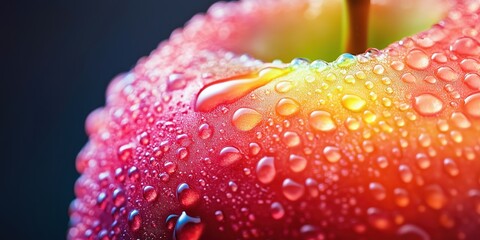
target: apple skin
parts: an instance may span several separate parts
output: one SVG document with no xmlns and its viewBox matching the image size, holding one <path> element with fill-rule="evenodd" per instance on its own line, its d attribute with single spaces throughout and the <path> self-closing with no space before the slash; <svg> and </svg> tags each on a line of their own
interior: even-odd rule
<svg viewBox="0 0 480 240">
<path fill-rule="evenodd" d="M 205 15 L 198 15 L 182 30 L 176 31 L 149 56 L 140 60 L 130 72 L 116 77 L 108 87 L 105 107 L 93 111 L 85 122 L 89 141 L 77 157 L 77 170 L 82 174 L 75 186 L 76 199 L 71 203 L 68 239 L 236 239 L 241 238 L 290 239 L 476 239 L 480 234 L 480 83 L 479 3 L 475 1 L 455 1 L 444 19 L 430 29 L 395 42 L 383 50 L 371 50 L 359 56 L 345 55 L 329 64 L 319 61 L 311 63 L 297 59 L 290 64 L 268 63 L 238 53 L 251 52 L 241 42 L 256 34 L 259 27 L 286 12 L 298 13 L 307 1 L 265 1 L 244 1 L 217 4 Z M 266 80 L 262 86 L 246 85 L 248 94 L 239 94 L 236 89 L 227 97 L 238 96 L 204 109 L 198 100 L 202 91 L 214 89 L 219 82 L 251 81 Z"/>
</svg>

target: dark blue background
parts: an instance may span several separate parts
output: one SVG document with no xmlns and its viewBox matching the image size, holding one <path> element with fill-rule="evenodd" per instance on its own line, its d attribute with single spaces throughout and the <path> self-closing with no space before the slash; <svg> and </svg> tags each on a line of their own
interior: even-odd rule
<svg viewBox="0 0 480 240">
<path fill-rule="evenodd" d="M 74 166 L 75 156 L 87 140 L 84 130 L 84 121 L 89 112 L 104 104 L 104 95 L 108 82 L 117 74 L 129 70 L 140 57 L 147 55 L 176 28 L 180 27 L 196 13 L 205 11 L 215 0 L 90 0 L 72 1 L 46 0 L 42 1 L 8 1 L 0 4 L 0 80 L 1 123 L 0 184 L 0 239 L 64 239 L 68 226 L 67 207 L 74 197 L 73 186 L 78 175 Z"/>
</svg>

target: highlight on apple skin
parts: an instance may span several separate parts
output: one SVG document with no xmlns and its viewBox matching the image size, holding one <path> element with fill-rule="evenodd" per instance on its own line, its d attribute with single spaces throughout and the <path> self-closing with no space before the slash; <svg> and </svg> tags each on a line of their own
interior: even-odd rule
<svg viewBox="0 0 480 240">
<path fill-rule="evenodd" d="M 244 0 L 237 2 L 215 4 L 206 14 L 196 15 L 184 28 L 173 32 L 169 40 L 161 43 L 149 56 L 141 59 L 130 72 L 116 76 L 107 90 L 105 106 L 92 112 L 87 119 L 85 128 L 90 140 L 77 156 L 76 166 L 81 175 L 75 186 L 76 199 L 71 203 L 68 239 L 414 239 L 479 239 L 480 232 L 480 1 L 440 1 L 442 7 L 432 4 L 424 17 L 442 15 L 438 22 L 426 30 L 392 43 L 382 50 L 371 49 L 360 55 L 342 54 L 334 61 L 295 59 L 288 63 L 277 60 L 294 57 L 331 57 L 339 52 L 341 39 L 334 32 L 339 31 L 341 1 Z M 371 8 L 397 8 L 400 1 L 373 1 Z M 324 20 L 331 19 L 332 29 Z M 377 22 L 377 32 L 383 27 Z M 397 25 L 388 30 L 394 32 Z"/>
</svg>

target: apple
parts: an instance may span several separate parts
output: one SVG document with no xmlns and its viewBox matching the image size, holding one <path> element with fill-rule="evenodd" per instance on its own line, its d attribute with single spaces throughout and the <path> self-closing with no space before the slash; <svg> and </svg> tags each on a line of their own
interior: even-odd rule
<svg viewBox="0 0 480 240">
<path fill-rule="evenodd" d="M 346 8 L 341 1 L 244 0 L 237 2 L 215 4 L 205 15 L 197 15 L 182 29 L 176 31 L 149 56 L 140 60 L 130 72 L 116 76 L 107 90 L 106 105 L 90 114 L 85 123 L 89 141 L 78 155 L 76 166 L 81 175 L 75 186 L 76 199 L 71 203 L 69 239 L 439 239 L 479 239 L 480 229 L 480 1 L 371 1 L 347 1 Z M 420 30 L 437 21 L 428 31 Z M 373 45 L 384 50 L 365 49 Z M 309 61 L 295 56 L 322 60 Z M 341 52 L 343 47 L 355 55 Z"/>
</svg>

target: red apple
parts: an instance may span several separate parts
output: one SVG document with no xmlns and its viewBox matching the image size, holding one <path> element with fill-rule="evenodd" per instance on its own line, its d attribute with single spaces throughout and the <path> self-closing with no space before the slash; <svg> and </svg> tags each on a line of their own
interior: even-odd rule
<svg viewBox="0 0 480 240">
<path fill-rule="evenodd" d="M 480 1 L 441 1 L 442 6 L 424 5 L 403 11 L 401 1 L 376 1 L 372 2 L 370 41 L 382 46 L 380 38 L 394 42 L 383 50 L 371 50 L 359 55 L 343 54 L 331 63 L 296 59 L 287 65 L 279 61 L 263 62 L 277 58 L 288 59 L 293 56 L 330 58 L 340 51 L 341 1 L 244 0 L 239 2 L 215 4 L 205 15 L 196 15 L 184 29 L 176 31 L 148 57 L 141 59 L 131 72 L 115 77 L 108 89 L 106 106 L 88 116 L 86 127 L 90 140 L 77 157 L 77 169 L 82 174 L 75 186 L 76 199 L 71 203 L 69 239 L 230 239 L 250 238 L 271 239 L 479 239 L 480 230 Z M 418 19 L 432 19 L 446 11 L 445 17 L 431 28 L 396 42 L 385 35 L 415 29 L 411 14 Z M 388 18 L 396 14 L 401 20 Z"/>
</svg>

